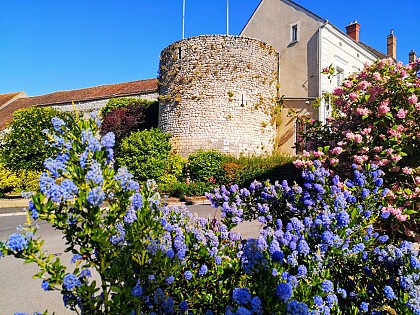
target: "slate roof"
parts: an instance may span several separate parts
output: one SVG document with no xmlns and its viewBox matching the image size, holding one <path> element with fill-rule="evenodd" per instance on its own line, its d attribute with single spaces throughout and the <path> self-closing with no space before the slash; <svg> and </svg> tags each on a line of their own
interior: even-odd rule
<svg viewBox="0 0 420 315">
<path fill-rule="evenodd" d="M 120 97 L 126 97 L 157 92 L 158 90 L 158 86 L 157 79 L 148 79 L 144 80 L 141 80 L 129 82 L 92 87 L 74 90 L 62 91 L 52 93 L 38 96 L 28 97 L 22 97 L 1 108 L 2 104 L 6 104 L 6 99 L 15 97 L 19 93 L 1 94 L 0 97 L 0 130 L 6 128 L 7 123 L 11 121 L 13 112 L 19 109 L 26 108 L 33 106 L 49 106 L 61 104 L 67 104 L 104 99 Z M 1 102 L 4 98 L 5 102 Z"/>
<path fill-rule="evenodd" d="M 359 41 L 358 44 L 359 44 L 364 48 L 370 52 L 374 55 L 378 57 L 378 59 L 382 59 L 389 58 L 391 57 L 384 53 L 383 53 L 372 47 L 364 43 Z"/>
</svg>

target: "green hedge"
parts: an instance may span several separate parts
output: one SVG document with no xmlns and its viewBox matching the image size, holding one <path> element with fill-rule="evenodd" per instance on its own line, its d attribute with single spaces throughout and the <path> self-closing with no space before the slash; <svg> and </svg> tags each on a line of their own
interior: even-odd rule
<svg viewBox="0 0 420 315">
<path fill-rule="evenodd" d="M 215 186 L 235 184 L 242 186 L 247 186 L 256 179 L 260 181 L 270 180 L 272 182 L 285 179 L 291 183 L 296 182 L 300 182 L 300 171 L 293 165 L 294 157 L 279 154 L 275 154 L 268 156 L 247 156 L 235 157 L 224 154 L 218 151 L 199 151 L 190 155 L 184 169 L 182 176 L 170 174 L 167 172 L 158 180 L 160 191 L 171 196 L 181 198 L 185 196 L 201 196 L 206 192 L 212 191 Z"/>
<path fill-rule="evenodd" d="M 218 151 L 211 150 L 203 151 L 205 150 L 200 150 L 195 153 L 189 155 L 188 160 L 185 171 L 186 171 L 185 175 L 193 181 L 197 181 L 222 183 L 224 180 L 224 174 L 222 165 L 228 160 L 228 156 Z"/>
<path fill-rule="evenodd" d="M 253 156 L 229 157 L 228 161 L 222 165 L 225 177 L 225 182 L 228 184 L 233 184 L 235 183 L 241 186 L 247 186 L 254 180 L 264 181 L 268 179 L 272 182 L 277 180 L 281 181 L 285 179 L 292 183 L 295 181 L 299 183 L 301 179 L 300 177 L 301 171 L 299 170 L 293 165 L 294 157 L 276 153 L 272 155 L 262 156 Z"/>
<path fill-rule="evenodd" d="M 120 166 L 126 166 L 129 171 L 133 174 L 136 180 L 141 181 L 145 181 L 149 179 L 158 179 L 165 174 L 165 167 L 167 166 L 171 147 L 169 140 L 170 136 L 167 134 L 156 128 L 151 128 L 153 129 L 134 132 L 122 141 L 119 155 L 117 158 L 117 164 Z"/>
</svg>

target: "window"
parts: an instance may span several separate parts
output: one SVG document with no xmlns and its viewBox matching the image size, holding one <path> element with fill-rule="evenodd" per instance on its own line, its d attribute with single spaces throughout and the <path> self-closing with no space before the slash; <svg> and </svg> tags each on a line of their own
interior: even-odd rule
<svg viewBox="0 0 420 315">
<path fill-rule="evenodd" d="M 299 23 L 293 23 L 295 24 L 291 24 L 290 29 L 290 41 L 293 43 L 298 41 L 299 39 Z"/>
<path fill-rule="evenodd" d="M 336 55 L 334 57 L 335 61 L 336 81 L 336 87 L 342 86 L 341 85 L 345 78 L 346 69 L 348 64 L 348 62 L 342 58 Z"/>
<path fill-rule="evenodd" d="M 338 66 L 336 68 L 336 74 L 337 72 L 336 78 L 337 80 L 336 85 L 337 87 L 341 86 L 341 85 L 344 80 L 344 69 Z"/>
<path fill-rule="evenodd" d="M 323 121 L 326 121 L 326 119 L 332 116 L 331 98 L 331 96 L 329 96 L 324 98 L 324 118 L 325 120 Z"/>
</svg>

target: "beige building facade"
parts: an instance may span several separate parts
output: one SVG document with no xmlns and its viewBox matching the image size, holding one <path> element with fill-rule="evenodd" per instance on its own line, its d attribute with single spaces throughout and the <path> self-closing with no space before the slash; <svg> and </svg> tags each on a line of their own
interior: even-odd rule
<svg viewBox="0 0 420 315">
<path fill-rule="evenodd" d="M 296 137 L 296 131 L 295 120 L 288 116 L 288 109 L 293 108 L 302 113 L 310 113 L 313 118 L 323 121 L 329 116 L 331 109 L 328 101 L 321 101 L 320 107 L 315 109 L 312 106 L 313 102 L 325 92 L 330 92 L 349 74 L 362 68 L 364 64 L 387 56 L 358 41 L 360 25 L 356 22 L 350 24 L 346 33 L 340 30 L 329 22 L 292 1 L 284 0 L 262 0 L 245 26 L 240 35 L 257 38 L 274 47 L 279 54 L 280 65 L 279 78 L 280 94 L 284 96 L 284 109 L 282 115 L 282 123 L 278 131 L 281 141 L 279 148 L 284 153 L 295 154 L 293 147 Z M 340 73 L 332 81 L 321 74 L 322 69 L 331 65 Z"/>
</svg>

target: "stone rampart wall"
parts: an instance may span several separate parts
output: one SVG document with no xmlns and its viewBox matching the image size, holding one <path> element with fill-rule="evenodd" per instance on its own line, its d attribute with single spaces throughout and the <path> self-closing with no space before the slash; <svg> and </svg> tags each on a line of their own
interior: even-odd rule
<svg viewBox="0 0 420 315">
<path fill-rule="evenodd" d="M 83 102 L 75 102 L 74 105 L 71 103 L 63 104 L 59 104 L 51 106 L 51 107 L 61 111 L 72 111 L 76 108 L 78 111 L 88 113 L 100 109 L 106 105 L 111 98 L 104 98 L 106 99 L 91 100 Z M 132 98 L 139 98 L 151 101 L 155 101 L 158 100 L 158 93 L 150 93 L 148 94 L 134 95 L 126 96 Z"/>
</svg>

